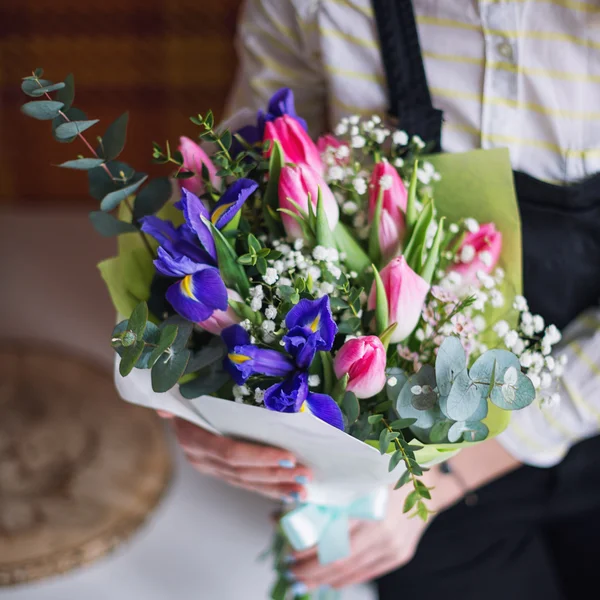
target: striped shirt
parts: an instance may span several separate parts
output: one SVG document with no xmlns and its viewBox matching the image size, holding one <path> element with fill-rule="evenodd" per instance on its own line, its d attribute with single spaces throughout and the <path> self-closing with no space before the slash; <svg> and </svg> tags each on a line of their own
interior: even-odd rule
<svg viewBox="0 0 600 600">
<path fill-rule="evenodd" d="M 413 0 L 433 105 L 445 112 L 441 143 L 446 151 L 459 152 L 479 148 L 508 147 L 513 167 L 545 181 L 562 184 L 600 171 L 600 0 Z M 271 94 L 282 86 L 294 89 L 298 111 L 307 119 L 314 135 L 329 129 L 343 116 L 387 113 L 387 89 L 370 0 L 247 0 L 239 25 L 238 40 L 241 65 L 228 110 L 233 111 L 244 106 L 256 109 L 265 105 Z M 600 422 L 600 312 L 596 308 L 580 318 L 567 333 L 563 350 L 571 360 L 561 388 L 562 401 L 557 409 L 541 409 L 537 404 L 513 414 L 510 428 L 500 437 L 506 448 L 524 462 L 546 467 L 559 461 L 573 442 L 598 433 Z"/>
</svg>

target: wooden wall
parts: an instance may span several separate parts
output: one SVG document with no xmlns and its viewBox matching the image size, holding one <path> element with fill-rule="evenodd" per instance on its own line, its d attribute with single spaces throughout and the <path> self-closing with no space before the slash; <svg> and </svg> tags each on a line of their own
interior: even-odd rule
<svg viewBox="0 0 600 600">
<path fill-rule="evenodd" d="M 163 167 L 151 166 L 151 142 L 177 141 L 178 135 L 196 136 L 197 129 L 188 117 L 213 107 L 218 117 L 236 68 L 233 41 L 239 0 L 0 0 L 0 205 L 22 206 L 79 203 L 88 208 L 85 174 L 52 167 L 85 151 L 82 143 L 60 144 L 52 139 L 49 122 L 35 121 L 21 114 L 19 108 L 28 98 L 20 91 L 20 80 L 36 67 L 44 67 L 47 79 L 59 82 L 69 71 L 75 74 L 76 93 L 75 106 L 85 111 L 89 118 L 98 118 L 102 121 L 88 132 L 91 139 L 125 110 L 131 111 L 128 141 L 122 158 L 137 169 L 153 173 L 164 173 Z"/>
</svg>

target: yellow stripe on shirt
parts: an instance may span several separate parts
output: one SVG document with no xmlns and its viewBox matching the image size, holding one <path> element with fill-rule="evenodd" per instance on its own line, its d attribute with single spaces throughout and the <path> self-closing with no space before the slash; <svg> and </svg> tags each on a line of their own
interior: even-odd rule
<svg viewBox="0 0 600 600">
<path fill-rule="evenodd" d="M 480 0 L 482 4 L 502 4 L 506 5 L 515 4 L 548 4 L 572 10 L 575 10 L 588 13 L 600 13 L 600 6 L 595 6 L 579 0 Z"/>
</svg>

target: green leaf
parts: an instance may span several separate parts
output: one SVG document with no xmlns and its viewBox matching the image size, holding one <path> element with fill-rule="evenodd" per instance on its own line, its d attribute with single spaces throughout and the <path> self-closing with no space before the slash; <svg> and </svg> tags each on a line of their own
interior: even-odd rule
<svg viewBox="0 0 600 600">
<path fill-rule="evenodd" d="M 407 469 L 401 476 L 394 488 L 396 490 L 405 485 L 409 482 L 411 477 L 411 474 Z"/>
<path fill-rule="evenodd" d="M 449 429 L 447 434 L 449 443 L 454 443 L 461 439 L 462 435 L 465 430 L 465 422 L 461 421 L 456 421 L 458 422 L 453 423 Z"/>
<path fill-rule="evenodd" d="M 136 195 L 133 211 L 133 220 L 138 221 L 143 217 L 157 213 L 169 200 L 172 193 L 172 188 L 169 178 L 165 177 L 153 179 Z"/>
<path fill-rule="evenodd" d="M 436 419 L 436 413 L 437 409 L 432 411 L 423 410 L 419 410 L 414 407 L 413 402 L 414 395 L 411 390 L 415 386 L 429 385 L 432 390 L 436 388 L 434 368 L 430 365 L 424 365 L 419 372 L 411 376 L 404 385 L 398 397 L 396 405 L 396 409 L 401 418 L 412 418 L 416 419 L 415 426 L 422 428 L 428 428 L 432 426 Z M 432 395 L 436 392 L 430 392 Z"/>
<path fill-rule="evenodd" d="M 148 318 L 148 308 L 146 302 L 140 302 L 135 308 L 128 320 L 128 329 L 134 333 L 138 339 L 142 338 Z"/>
<path fill-rule="evenodd" d="M 22 81 L 21 88 L 24 93 L 31 97 L 38 97 L 37 91 L 44 87 L 52 85 L 52 82 L 48 80 L 40 80 L 38 81 L 34 78 L 27 78 Z"/>
<path fill-rule="evenodd" d="M 134 169 L 128 165 L 118 161 L 106 163 L 106 168 L 110 173 L 110 177 L 103 166 L 91 169 L 88 173 L 89 193 L 94 199 L 101 201 L 107 194 L 120 188 L 124 185 L 121 181 L 115 181 L 111 178 L 121 179 L 123 174 L 128 184 L 137 182 L 144 177 L 144 173 L 136 173 Z"/>
<path fill-rule="evenodd" d="M 143 337 L 143 341 L 146 343 L 144 349 L 140 357 L 135 364 L 135 368 L 142 369 L 148 369 L 149 367 L 148 360 L 152 351 L 152 346 L 148 345 L 149 344 L 154 345 L 158 343 L 160 336 L 160 331 L 158 327 L 151 322 L 147 322 Z M 113 337 L 114 337 L 123 332 L 127 331 L 127 321 L 123 321 L 114 328 Z M 126 349 L 117 345 L 115 349 L 120 356 L 123 356 Z M 136 337 L 132 334 L 134 338 Z"/>
<path fill-rule="evenodd" d="M 370 415 L 368 418 L 368 423 L 372 424 L 376 424 L 382 421 L 384 417 L 382 414 L 377 414 L 375 415 Z"/>
<path fill-rule="evenodd" d="M 152 390 L 158 393 L 163 393 L 175 386 L 184 373 L 191 354 L 189 350 L 185 349 L 178 352 L 164 354 L 159 357 L 152 368 L 151 374 Z"/>
<path fill-rule="evenodd" d="M 209 110 L 204 118 L 204 122 L 205 126 L 209 129 L 212 129 L 214 126 L 214 116 L 212 110 Z"/>
<path fill-rule="evenodd" d="M 316 214 L 316 238 L 317 244 L 327 248 L 336 248 L 336 245 L 334 237 L 328 222 L 323 199 L 322 191 L 320 187 L 318 187 L 318 194 Z"/>
<path fill-rule="evenodd" d="M 145 347 L 144 341 L 141 339 L 124 351 L 119 366 L 119 373 L 124 377 L 128 375 L 133 369 L 140 358 Z"/>
<path fill-rule="evenodd" d="M 225 148 L 228 150 L 230 149 L 232 141 L 232 135 L 230 131 L 229 130 L 225 130 L 221 135 L 220 139 Z"/>
<path fill-rule="evenodd" d="M 31 90 L 30 96 L 35 97 L 40 97 L 45 95 L 45 94 L 63 89 L 65 86 L 65 84 L 61 82 L 60 83 L 45 85 L 36 89 Z"/>
<path fill-rule="evenodd" d="M 55 135 L 60 140 L 66 140 L 76 136 L 99 122 L 98 118 L 92 120 L 67 122 L 60 125 L 55 129 Z"/>
<path fill-rule="evenodd" d="M 394 470 L 403 459 L 403 455 L 401 451 L 397 450 L 391 455 L 388 470 L 390 473 Z"/>
<path fill-rule="evenodd" d="M 349 269 L 361 274 L 366 272 L 372 261 L 357 241 L 355 235 L 349 232 L 345 225 L 340 221 L 335 228 L 333 234 L 338 250 L 346 253 L 346 257 L 345 264 Z"/>
<path fill-rule="evenodd" d="M 196 398 L 200 396 L 212 394 L 216 392 L 227 383 L 231 381 L 231 377 L 227 372 L 223 370 L 219 363 L 218 368 L 211 368 L 201 371 L 195 379 L 180 385 L 180 392 L 184 398 L 191 399 Z"/>
<path fill-rule="evenodd" d="M 330 394 L 337 403 L 341 404 L 343 400 L 349 379 L 349 375 L 347 372 L 341 379 L 337 380 L 332 389 Z"/>
<path fill-rule="evenodd" d="M 355 394 L 351 392 L 345 392 L 342 402 L 342 408 L 347 418 L 349 425 L 353 424 L 358 418 L 360 414 L 360 405 L 358 400 Z"/>
<path fill-rule="evenodd" d="M 139 231 L 136 227 L 130 223 L 117 219 L 111 214 L 100 211 L 92 211 L 89 215 L 90 220 L 95 230 L 103 236 L 106 237 L 110 237 L 126 233 L 133 233 Z"/>
<path fill-rule="evenodd" d="M 406 228 L 406 239 L 410 239 L 417 220 L 416 203 L 415 205 L 417 184 L 418 161 L 415 161 L 408 191 L 407 202 L 407 206 L 405 218 Z"/>
<path fill-rule="evenodd" d="M 65 78 L 63 87 L 59 90 L 55 97 L 57 101 L 62 102 L 64 106 L 63 112 L 65 112 L 71 108 L 74 100 L 75 93 L 75 89 L 74 78 L 73 74 L 68 74 Z"/>
<path fill-rule="evenodd" d="M 383 345 L 387 352 L 393 334 L 399 323 L 394 322 L 385 329 L 379 336 L 379 338 Z"/>
<path fill-rule="evenodd" d="M 345 301 L 338 297 L 330 297 L 330 305 L 333 311 L 334 310 L 344 310 L 349 308 L 349 306 Z"/>
<path fill-rule="evenodd" d="M 410 427 L 416 423 L 416 419 L 412 418 L 408 418 L 404 419 L 399 419 L 394 421 L 390 423 L 390 428 L 397 430 L 401 430 L 406 429 Z"/>
<path fill-rule="evenodd" d="M 178 329 L 176 325 L 167 325 L 161 330 L 159 342 L 156 348 L 153 349 L 150 355 L 148 362 L 150 367 L 154 365 L 160 356 L 172 346 L 178 334 Z"/>
<path fill-rule="evenodd" d="M 369 255 L 375 264 L 380 264 L 382 257 L 379 236 L 380 225 L 383 201 L 385 191 L 381 185 L 380 188 L 376 203 L 373 219 L 371 225 L 369 239 Z"/>
<path fill-rule="evenodd" d="M 83 121 L 87 120 L 87 115 L 82 111 L 76 108 L 72 107 L 71 108 L 62 110 L 60 114 L 52 120 L 52 124 L 53 136 L 55 140 L 61 143 L 70 143 L 76 139 L 76 136 L 66 139 L 61 139 L 56 136 L 56 129 L 61 125 L 73 121 Z"/>
<path fill-rule="evenodd" d="M 226 347 L 220 336 L 214 336 L 209 342 L 209 343 L 196 352 L 193 352 L 186 368 L 186 374 L 200 371 L 216 363 L 220 364 L 227 351 Z"/>
<path fill-rule="evenodd" d="M 403 513 L 408 513 L 416 504 L 420 497 L 419 493 L 414 489 L 406 498 L 403 507 Z"/>
<path fill-rule="evenodd" d="M 386 454 L 389 448 L 391 434 L 388 430 L 384 428 L 381 432 L 379 440 L 379 450 L 382 455 Z"/>
<path fill-rule="evenodd" d="M 333 360 L 330 352 L 325 352 L 321 351 L 319 354 L 321 358 L 322 363 L 323 375 L 323 393 L 330 395 L 333 388 L 335 379 L 334 377 Z"/>
<path fill-rule="evenodd" d="M 443 443 L 448 441 L 448 432 L 453 424 L 452 421 L 446 420 L 436 422 L 431 429 L 429 435 L 430 441 L 433 443 Z"/>
<path fill-rule="evenodd" d="M 41 78 L 44 72 L 43 68 L 36 68 L 34 71 L 34 76 L 38 78 L 38 79 Z"/>
<path fill-rule="evenodd" d="M 465 421 L 469 419 L 478 408 L 480 403 L 481 397 L 480 392 L 465 370 L 458 374 L 453 383 L 451 391 L 446 400 L 445 414 L 450 418 L 456 421 Z"/>
<path fill-rule="evenodd" d="M 285 600 L 288 589 L 290 585 L 285 577 L 280 577 L 275 583 L 271 590 L 270 595 L 271 600 Z"/>
<path fill-rule="evenodd" d="M 485 424 L 477 421 L 467 421 L 464 425 L 462 436 L 464 441 L 471 442 L 479 442 L 484 440 L 488 437 L 489 431 Z"/>
<path fill-rule="evenodd" d="M 458 375 L 466 369 L 466 353 L 459 339 L 454 336 L 450 336 L 444 339 L 439 349 L 435 365 L 435 370 L 436 380 L 441 396 L 449 396 L 453 384 Z"/>
<path fill-rule="evenodd" d="M 375 319 L 376 323 L 376 331 L 378 335 L 383 333 L 388 328 L 389 320 L 389 313 L 388 300 L 382 280 L 378 271 L 374 264 L 372 266 L 375 278 L 376 294 Z"/>
<path fill-rule="evenodd" d="M 261 243 L 258 240 L 253 234 L 249 234 L 248 237 L 248 244 L 249 248 L 251 248 L 257 253 L 261 251 L 262 247 Z"/>
<path fill-rule="evenodd" d="M 64 106 L 62 102 L 43 100 L 25 103 L 21 108 L 22 112 L 27 115 L 38 120 L 51 120 L 58 116 L 59 112 Z"/>
<path fill-rule="evenodd" d="M 422 266 L 421 262 L 422 250 L 425 244 L 427 230 L 433 218 L 433 202 L 428 202 L 419 216 L 413 231 L 410 237 L 409 242 L 403 253 L 409 266 L 419 275 L 422 271 Z"/>
<path fill-rule="evenodd" d="M 417 516 L 423 521 L 427 521 L 429 513 L 428 512 L 427 508 L 423 502 L 419 502 L 417 505 Z"/>
<path fill-rule="evenodd" d="M 147 175 L 136 182 L 108 194 L 101 200 L 100 209 L 107 212 L 115 209 L 118 205 L 135 192 L 147 179 Z"/>
<path fill-rule="evenodd" d="M 238 258 L 236 253 L 223 235 L 209 220 L 202 218 L 206 226 L 210 228 L 215 242 L 220 273 L 227 287 L 237 290 L 244 299 L 249 295 L 249 281 L 243 268 L 237 261 Z"/>
<path fill-rule="evenodd" d="M 393 367 L 387 370 L 386 392 L 386 396 L 393 404 L 395 406 L 401 391 L 408 378 L 404 372 L 398 367 Z M 390 380 L 394 381 L 395 380 L 394 385 L 390 384 Z"/>
<path fill-rule="evenodd" d="M 260 325 L 263 321 L 262 314 L 258 311 L 254 311 L 244 302 L 240 302 L 230 299 L 229 298 L 228 302 L 235 312 L 243 319 L 248 319 L 252 323 L 256 325 Z"/>
<path fill-rule="evenodd" d="M 64 162 L 58 166 L 62 168 L 67 168 L 79 170 L 89 170 L 97 167 L 103 164 L 103 159 L 91 158 L 81 158 Z"/>
<path fill-rule="evenodd" d="M 128 111 L 115 120 L 107 129 L 102 139 L 101 149 L 100 154 L 107 160 L 113 160 L 121 153 L 125 145 L 127 132 L 128 116 Z"/>
<path fill-rule="evenodd" d="M 430 285 L 439 260 L 440 248 L 443 240 L 444 232 L 444 223 L 445 219 L 443 216 L 440 220 L 433 242 L 432 246 L 428 251 L 428 255 L 422 270 L 421 277 Z"/>
</svg>

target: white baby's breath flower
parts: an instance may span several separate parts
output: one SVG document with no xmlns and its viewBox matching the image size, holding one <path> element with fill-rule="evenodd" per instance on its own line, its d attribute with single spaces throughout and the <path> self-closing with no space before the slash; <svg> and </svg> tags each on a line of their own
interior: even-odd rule
<svg viewBox="0 0 600 600">
<path fill-rule="evenodd" d="M 478 256 L 483 265 L 487 267 L 491 267 L 492 265 L 493 260 L 491 252 L 485 250 L 481 252 L 480 252 Z"/>
<path fill-rule="evenodd" d="M 547 356 L 545 359 L 545 365 L 549 372 L 553 372 L 554 371 L 556 366 L 556 362 L 555 359 L 551 356 Z"/>
<path fill-rule="evenodd" d="M 358 125 L 358 124 L 360 121 L 360 117 L 357 115 L 353 115 L 348 117 L 348 122 L 352 125 Z"/>
<path fill-rule="evenodd" d="M 533 325 L 533 316 L 529 311 L 522 313 L 521 318 L 521 322 L 526 325 Z"/>
<path fill-rule="evenodd" d="M 479 230 L 479 223 L 473 218 L 466 218 L 464 222 L 465 226 L 469 232 L 473 233 L 477 233 Z"/>
<path fill-rule="evenodd" d="M 393 165 L 397 168 L 402 168 L 404 165 L 404 159 L 403 159 L 399 157 L 395 159 L 394 158 Z"/>
<path fill-rule="evenodd" d="M 258 297 L 254 297 L 256 298 L 252 298 L 250 305 L 251 309 L 256 312 L 256 311 L 260 311 L 262 307 L 262 299 Z"/>
<path fill-rule="evenodd" d="M 520 338 L 518 339 L 517 339 L 512 348 L 513 353 L 518 356 L 520 356 L 523 352 L 525 348 L 525 346 L 524 341 Z"/>
<path fill-rule="evenodd" d="M 504 341 L 507 348 L 512 349 L 515 345 L 519 339 L 518 333 L 514 330 L 510 330 L 504 337 Z"/>
<path fill-rule="evenodd" d="M 333 264 L 329 264 L 328 269 L 331 274 L 335 279 L 339 279 L 342 273 L 340 268 Z"/>
<path fill-rule="evenodd" d="M 363 131 L 367 132 L 371 132 L 375 128 L 376 124 L 372 119 L 362 123 L 362 127 Z"/>
<path fill-rule="evenodd" d="M 256 388 L 254 391 L 254 398 L 256 403 L 261 404 L 265 401 L 264 400 L 265 391 L 260 388 Z"/>
<path fill-rule="evenodd" d="M 379 186 L 384 190 L 390 190 L 393 184 L 393 179 L 391 175 L 383 175 L 379 180 Z"/>
<path fill-rule="evenodd" d="M 294 250 L 299 251 L 304 247 L 304 240 L 301 238 L 299 238 L 293 241 L 295 242 L 293 244 Z"/>
<path fill-rule="evenodd" d="M 542 340 L 542 344 L 541 351 L 544 356 L 550 355 L 552 351 L 552 349 L 551 345 L 544 340 Z"/>
<path fill-rule="evenodd" d="M 358 277 L 358 273 L 355 271 L 351 271 L 349 274 L 350 278 L 355 279 Z"/>
<path fill-rule="evenodd" d="M 521 295 L 516 295 L 514 301 L 513 306 L 515 310 L 521 311 L 527 311 L 528 309 L 528 305 L 526 299 Z"/>
<path fill-rule="evenodd" d="M 490 300 L 492 307 L 497 308 L 501 308 L 504 304 L 504 297 L 502 293 L 498 290 L 491 290 L 490 295 Z"/>
<path fill-rule="evenodd" d="M 543 317 L 540 315 L 535 315 L 533 318 L 533 327 L 535 332 L 538 333 L 544 330 L 545 324 Z"/>
<path fill-rule="evenodd" d="M 319 386 L 321 381 L 320 376 L 316 374 L 309 375 L 308 382 L 309 387 L 315 387 Z"/>
<path fill-rule="evenodd" d="M 345 144 L 344 144 L 337 148 L 337 149 L 335 153 L 337 158 L 340 160 L 344 160 L 350 156 L 350 151 L 349 147 Z"/>
<path fill-rule="evenodd" d="M 328 282 L 321 282 L 320 286 L 319 287 L 320 292 L 324 295 L 328 295 L 333 293 L 335 288 L 334 288 L 333 284 L 332 284 Z"/>
<path fill-rule="evenodd" d="M 377 125 L 381 123 L 381 118 L 379 115 L 375 114 L 376 115 L 372 115 L 371 120 L 373 123 Z"/>
<path fill-rule="evenodd" d="M 292 284 L 292 282 L 290 278 L 286 277 L 280 277 L 278 282 L 279 286 L 291 286 Z"/>
<path fill-rule="evenodd" d="M 285 269 L 285 265 L 283 261 L 281 260 L 277 260 L 273 262 L 273 266 L 279 274 L 283 273 Z"/>
<path fill-rule="evenodd" d="M 499 284 L 503 280 L 505 276 L 505 272 L 503 268 L 497 266 L 494 272 L 494 277 Z"/>
<path fill-rule="evenodd" d="M 547 340 L 549 344 L 553 345 L 559 342 L 562 338 L 560 331 L 556 327 L 556 326 L 552 324 L 547 328 L 545 333 L 544 340 L 548 339 Z"/>
<path fill-rule="evenodd" d="M 249 319 L 245 319 L 241 321 L 240 325 L 243 329 L 247 331 L 250 330 L 252 325 Z"/>
<path fill-rule="evenodd" d="M 541 380 L 539 376 L 535 373 L 528 373 L 527 375 L 531 381 L 535 389 L 537 390 L 540 388 Z"/>
<path fill-rule="evenodd" d="M 328 178 L 333 181 L 340 181 L 344 179 L 344 170 L 341 166 L 337 165 L 330 167 L 328 171 Z"/>
<path fill-rule="evenodd" d="M 405 131 L 397 130 L 392 135 L 392 140 L 395 145 L 404 146 L 408 144 L 409 139 L 408 135 Z"/>
<path fill-rule="evenodd" d="M 534 329 L 532 324 L 522 324 L 521 326 L 521 330 L 524 335 L 529 338 L 533 337 L 535 333 Z"/>
<path fill-rule="evenodd" d="M 417 148 L 422 149 L 424 148 L 426 144 L 425 143 L 420 136 L 416 135 L 415 134 L 412 138 L 412 142 L 414 143 Z"/>
<path fill-rule="evenodd" d="M 264 296 L 264 291 L 262 285 L 261 286 L 260 284 L 255 286 L 250 289 L 250 296 L 254 298 L 257 298 L 262 299 Z"/>
<path fill-rule="evenodd" d="M 267 309 L 265 311 L 265 315 L 268 319 L 272 320 L 276 318 L 277 314 L 277 310 L 273 305 L 269 305 Z"/>
<path fill-rule="evenodd" d="M 328 253 L 327 248 L 323 247 L 325 246 L 318 245 L 313 249 L 312 255 L 314 259 L 319 261 L 323 261 L 327 259 Z"/>
<path fill-rule="evenodd" d="M 335 127 L 334 132 L 337 136 L 341 136 L 345 135 L 348 131 L 348 127 L 347 123 L 340 123 Z"/>
<path fill-rule="evenodd" d="M 349 334 L 345 337 L 344 342 L 345 343 L 351 340 L 356 339 L 357 339 L 357 336 Z"/>
<path fill-rule="evenodd" d="M 423 341 L 425 338 L 425 334 L 423 329 L 420 328 L 415 331 L 415 336 L 418 341 Z"/>
<path fill-rule="evenodd" d="M 453 234 L 457 234 L 458 233 L 460 229 L 458 225 L 455 223 L 451 223 L 449 226 L 449 232 Z"/>
<path fill-rule="evenodd" d="M 490 276 L 483 270 L 479 270 L 475 273 L 477 278 L 483 286 L 487 289 L 491 289 L 495 287 L 495 283 L 494 279 Z"/>
<path fill-rule="evenodd" d="M 568 357 L 566 354 L 562 354 L 557 357 L 557 361 L 560 366 L 564 366 L 567 365 L 568 361 Z"/>
<path fill-rule="evenodd" d="M 342 212 L 345 214 L 350 216 L 355 214 L 358 210 L 358 206 L 355 202 L 351 201 L 346 201 L 342 206 Z"/>
<path fill-rule="evenodd" d="M 422 183 L 425 185 L 429 184 L 431 180 L 431 175 L 423 170 L 424 169 L 417 169 L 417 179 Z"/>
<path fill-rule="evenodd" d="M 353 136 L 357 136 L 360 134 L 360 130 L 358 126 L 352 126 L 350 129 L 350 135 Z"/>
<path fill-rule="evenodd" d="M 542 354 L 538 352 L 534 352 L 533 354 L 532 352 L 532 368 L 536 371 L 541 371 L 544 365 L 545 360 L 543 355 Z"/>
<path fill-rule="evenodd" d="M 328 254 L 327 256 L 327 260 L 331 262 L 335 262 L 339 261 L 340 257 L 340 255 L 337 249 L 335 248 L 328 248 L 327 250 Z"/>
<path fill-rule="evenodd" d="M 543 372 L 541 375 L 541 380 L 540 385 L 541 389 L 548 389 L 552 384 L 552 375 L 548 372 Z"/>
<path fill-rule="evenodd" d="M 559 393 L 556 392 L 545 396 L 541 399 L 540 404 L 544 409 L 554 409 L 559 405 L 561 401 L 561 397 Z"/>
<path fill-rule="evenodd" d="M 388 135 L 387 130 L 379 128 L 380 129 L 374 129 L 372 133 L 373 136 L 377 144 L 383 144 Z"/>
<path fill-rule="evenodd" d="M 352 182 L 352 184 L 357 194 L 362 195 L 366 194 L 367 188 L 367 183 L 365 178 L 361 177 L 355 177 Z"/>
<path fill-rule="evenodd" d="M 256 344 L 257 340 L 255 336 L 250 336 L 250 343 L 252 344 Z"/>
<path fill-rule="evenodd" d="M 486 321 L 484 317 L 480 315 L 476 315 L 473 319 L 472 318 L 473 324 L 477 331 L 481 332 L 482 331 L 486 328 Z"/>
<path fill-rule="evenodd" d="M 487 302 L 489 298 L 487 294 L 481 290 L 476 290 L 473 294 L 475 300 L 472 305 L 474 309 L 479 311 L 483 311 Z"/>
<path fill-rule="evenodd" d="M 435 172 L 432 177 L 434 181 L 438 182 L 442 179 L 442 175 L 440 173 L 436 172 Z"/>
<path fill-rule="evenodd" d="M 272 267 L 268 267 L 266 270 L 264 277 L 263 275 L 263 279 L 268 285 L 272 285 L 275 284 L 279 277 L 279 275 L 276 269 Z"/>
<path fill-rule="evenodd" d="M 278 249 L 284 256 L 290 253 L 292 249 L 291 248 L 289 245 L 284 243 L 285 244 L 281 244 Z"/>
<path fill-rule="evenodd" d="M 351 142 L 352 147 L 358 149 L 363 148 L 365 145 L 366 141 L 364 137 L 359 135 L 357 135 L 352 137 Z"/>
<path fill-rule="evenodd" d="M 235 396 L 243 396 L 241 397 L 249 396 L 251 393 L 249 389 L 246 385 L 234 385 L 232 389 Z"/>
<path fill-rule="evenodd" d="M 307 270 L 307 275 L 308 275 L 312 278 L 313 282 L 319 280 L 322 274 L 321 270 L 318 266 L 314 265 L 311 265 Z"/>
<path fill-rule="evenodd" d="M 520 363 L 522 367 L 527 368 L 531 367 L 533 363 L 532 356 L 530 352 L 526 351 L 527 352 L 522 353 L 520 357 Z"/>
<path fill-rule="evenodd" d="M 470 263 L 475 257 L 475 248 L 469 244 L 465 244 L 462 248 L 460 254 L 460 258 L 461 262 L 466 263 Z"/>
<path fill-rule="evenodd" d="M 462 275 L 457 272 L 453 271 L 448 274 L 447 279 L 448 284 L 452 287 L 454 287 L 459 286 L 462 282 Z"/>
</svg>

